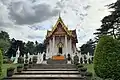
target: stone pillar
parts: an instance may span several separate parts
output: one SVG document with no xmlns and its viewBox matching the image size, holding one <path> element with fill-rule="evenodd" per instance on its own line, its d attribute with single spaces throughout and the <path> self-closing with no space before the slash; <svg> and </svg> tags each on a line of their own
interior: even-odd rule
<svg viewBox="0 0 120 80">
<path fill-rule="evenodd" d="M 67 35 L 65 35 L 65 49 L 66 53 L 65 53 L 67 57 L 68 52 L 67 47 L 68 49 L 67 42 Z"/>
<path fill-rule="evenodd" d="M 55 53 L 54 54 L 55 43 L 55 36 L 53 36 L 53 41 L 52 52 L 52 57 Z"/>
</svg>

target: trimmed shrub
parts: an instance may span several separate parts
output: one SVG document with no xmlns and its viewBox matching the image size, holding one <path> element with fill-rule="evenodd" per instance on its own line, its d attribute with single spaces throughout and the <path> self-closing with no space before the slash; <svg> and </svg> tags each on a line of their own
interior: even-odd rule
<svg viewBox="0 0 120 80">
<path fill-rule="evenodd" d="M 4 64 L 8 63 L 8 59 L 3 59 L 3 64 Z"/>
<path fill-rule="evenodd" d="M 85 76 L 90 76 L 91 78 L 93 74 L 91 73 L 93 72 L 87 72 L 86 71 Z"/>
<path fill-rule="evenodd" d="M 86 72 L 87 70 L 87 68 L 83 67 L 84 68 L 80 68 L 81 73 L 82 72 Z"/>
<path fill-rule="evenodd" d="M 28 63 L 28 61 L 29 60 L 25 59 L 25 63 Z"/>
<path fill-rule="evenodd" d="M 1 50 L 0 51 L 0 77 L 2 74 L 2 70 L 3 58 Z"/>
<path fill-rule="evenodd" d="M 94 58 L 94 69 L 97 76 L 103 78 L 103 79 L 112 78 L 114 80 L 119 80 L 120 78 L 120 42 L 119 42 L 111 37 L 107 36 L 102 36 L 99 41 L 96 48 L 95 47 Z"/>
<path fill-rule="evenodd" d="M 84 66 L 80 64 L 76 66 L 78 67 L 76 68 L 82 68 Z"/>
<path fill-rule="evenodd" d="M 7 76 L 10 77 L 14 74 L 15 67 L 14 69 L 14 67 L 11 67 L 7 68 Z"/>
<path fill-rule="evenodd" d="M 33 56 L 33 61 L 32 59 L 33 63 L 37 63 L 37 56 Z"/>
<path fill-rule="evenodd" d="M 18 63 L 24 63 L 24 58 L 22 57 L 18 57 Z"/>
</svg>

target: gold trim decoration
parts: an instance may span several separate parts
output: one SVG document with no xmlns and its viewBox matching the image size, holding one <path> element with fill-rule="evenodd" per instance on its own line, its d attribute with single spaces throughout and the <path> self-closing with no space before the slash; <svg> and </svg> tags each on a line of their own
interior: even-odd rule
<svg viewBox="0 0 120 80">
<path fill-rule="evenodd" d="M 59 42 L 57 45 L 58 48 L 61 47 L 65 46 L 61 43 L 63 42 Z"/>
<path fill-rule="evenodd" d="M 62 26 L 69 36 L 75 37 L 71 34 L 72 33 L 68 31 L 68 29 L 63 22 L 60 16 L 59 17 L 56 24 L 55 25 L 52 29 L 51 33 L 48 35 L 48 37 L 51 36 L 57 27 L 57 26 L 60 22 L 62 25 Z"/>
</svg>

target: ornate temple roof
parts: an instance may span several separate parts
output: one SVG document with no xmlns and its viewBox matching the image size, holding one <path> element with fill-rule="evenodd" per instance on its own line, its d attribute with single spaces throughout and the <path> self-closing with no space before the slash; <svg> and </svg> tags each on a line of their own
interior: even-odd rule
<svg viewBox="0 0 120 80">
<path fill-rule="evenodd" d="M 64 23 L 60 16 L 59 17 L 55 25 L 53 26 L 51 31 L 47 30 L 47 32 L 46 39 L 52 36 L 54 32 L 57 28 L 59 23 L 63 26 L 62 27 L 67 34 L 69 36 L 75 39 L 76 42 L 78 42 L 77 39 L 76 30 L 68 30 L 68 28 Z"/>
</svg>

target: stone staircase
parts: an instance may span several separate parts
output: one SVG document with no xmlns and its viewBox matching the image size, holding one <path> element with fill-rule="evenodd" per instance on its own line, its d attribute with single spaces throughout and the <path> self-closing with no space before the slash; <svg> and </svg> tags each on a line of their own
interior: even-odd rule
<svg viewBox="0 0 120 80">
<path fill-rule="evenodd" d="M 30 68 L 25 71 L 20 72 L 22 73 L 16 73 L 11 77 L 4 78 L 4 80 L 87 80 L 83 78 L 82 78 L 80 74 L 76 69 L 74 65 L 70 64 L 37 64 L 35 65 L 31 68 Z"/>
</svg>

